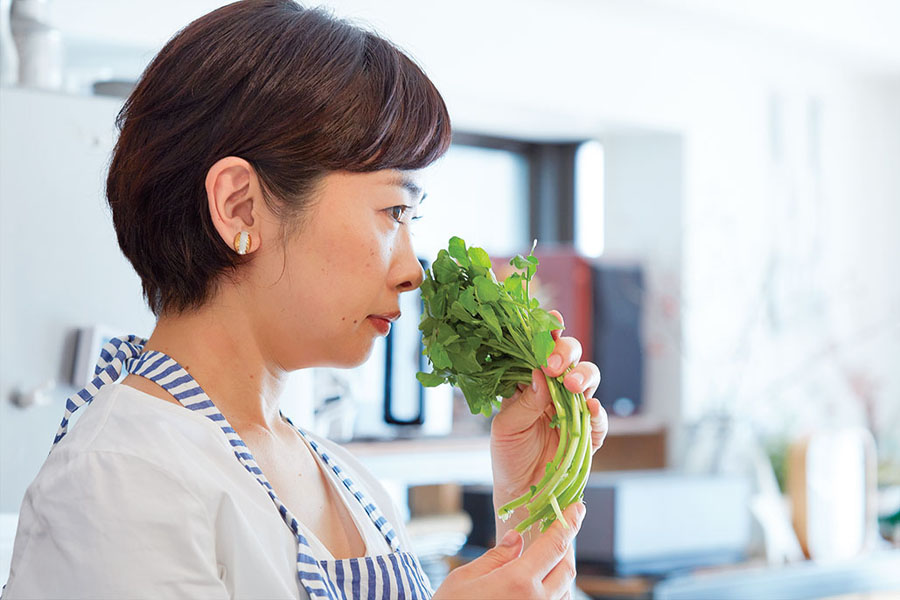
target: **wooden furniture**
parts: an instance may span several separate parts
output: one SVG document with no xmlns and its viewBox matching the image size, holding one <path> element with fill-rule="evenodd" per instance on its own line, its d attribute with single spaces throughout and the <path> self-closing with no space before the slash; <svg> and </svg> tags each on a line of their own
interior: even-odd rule
<svg viewBox="0 0 900 600">
<path fill-rule="evenodd" d="M 379 478 L 403 482 L 407 485 L 422 485 L 446 483 L 479 484 L 492 484 L 488 436 L 467 437 L 442 437 L 373 442 L 353 442 L 344 444 L 345 448 L 355 455 Z M 609 433 L 602 448 L 593 456 L 592 471 L 606 470 L 658 469 L 666 467 L 666 430 L 661 423 L 639 417 L 610 418 Z"/>
</svg>

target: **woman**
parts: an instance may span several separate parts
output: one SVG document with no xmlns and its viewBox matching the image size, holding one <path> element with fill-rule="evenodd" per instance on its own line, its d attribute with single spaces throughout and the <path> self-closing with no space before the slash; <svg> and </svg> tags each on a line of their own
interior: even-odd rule
<svg viewBox="0 0 900 600">
<path fill-rule="evenodd" d="M 580 502 L 567 509 L 568 530 L 559 523 L 527 542 L 512 529 L 516 520 L 498 524 L 499 546 L 451 574 L 435 592 L 412 553 L 399 516 L 381 485 L 343 448 L 294 426 L 279 410 L 278 397 L 286 374 L 305 367 L 359 365 L 398 315 L 399 294 L 416 288 L 424 276 L 412 249 L 408 228 L 421 196 L 415 173 L 444 154 L 450 142 L 450 121 L 439 93 L 418 67 L 388 42 L 317 10 L 306 10 L 288 0 L 245 0 L 214 11 L 181 30 L 153 60 L 117 118 L 120 134 L 110 166 L 106 190 L 120 247 L 141 278 L 145 298 L 159 320 L 149 340 L 124 335 L 106 346 L 93 383 L 70 399 L 52 451 L 24 499 L 5 598 L 303 598 L 310 597 L 448 598 L 565 597 L 575 576 L 571 542 L 585 510 Z M 491 430 L 495 503 L 514 498 L 539 479 L 556 446 L 546 425 L 550 394 L 539 370 L 533 386 L 506 400 Z M 592 394 L 600 379 L 595 365 L 579 362 L 580 346 L 572 338 L 560 338 L 545 372 L 556 376 L 575 363 L 565 382 L 571 390 Z M 593 399 L 595 450 L 606 434 L 605 415 Z M 68 428 L 70 414 L 89 403 L 76 426 Z"/>
</svg>

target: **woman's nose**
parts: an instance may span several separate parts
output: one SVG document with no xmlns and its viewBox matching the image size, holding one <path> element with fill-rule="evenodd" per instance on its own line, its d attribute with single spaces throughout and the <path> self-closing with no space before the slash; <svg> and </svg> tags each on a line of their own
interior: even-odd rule
<svg viewBox="0 0 900 600">
<path fill-rule="evenodd" d="M 422 265 L 413 253 L 413 261 L 405 272 L 406 276 L 402 278 L 397 287 L 401 292 L 410 291 L 418 288 L 424 280 L 424 271 Z"/>
<path fill-rule="evenodd" d="M 424 271 L 422 265 L 416 256 L 412 246 L 411 241 L 407 235 L 405 240 L 401 244 L 402 248 L 398 248 L 399 252 L 398 277 L 396 287 L 401 292 L 410 291 L 419 287 L 424 280 Z"/>
</svg>

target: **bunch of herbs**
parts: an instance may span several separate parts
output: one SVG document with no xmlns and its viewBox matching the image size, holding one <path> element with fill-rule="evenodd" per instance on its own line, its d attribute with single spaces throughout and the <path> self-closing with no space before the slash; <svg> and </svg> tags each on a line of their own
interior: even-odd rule
<svg viewBox="0 0 900 600">
<path fill-rule="evenodd" d="M 517 255 L 509 263 L 517 270 L 500 283 L 493 272 L 491 258 L 481 247 L 467 247 L 462 239 L 453 236 L 426 273 L 421 292 L 425 308 L 419 328 L 423 335 L 424 351 L 434 369 L 428 373 L 418 373 L 417 377 L 424 386 L 431 387 L 447 383 L 457 386 L 462 392 L 472 413 L 491 417 L 494 408 L 500 409 L 499 397 L 512 397 L 520 385 L 531 385 L 533 370 L 545 365 L 555 346 L 551 331 L 561 328 L 560 320 L 539 306 L 539 302 L 530 296 L 530 285 L 539 264 L 533 246 L 528 256 Z M 521 533 L 539 521 L 543 530 L 558 518 L 565 524 L 561 512 L 571 503 L 581 498 L 590 469 L 591 457 L 590 437 L 591 427 L 590 414 L 583 394 L 573 394 L 564 387 L 561 377 L 546 377 L 555 413 L 548 426 L 558 429 L 560 441 L 553 460 L 546 465 L 544 478 L 525 494 L 501 507 L 498 512 L 501 519 L 507 520 L 518 507 L 525 506 L 528 514 L 515 528 Z"/>
</svg>

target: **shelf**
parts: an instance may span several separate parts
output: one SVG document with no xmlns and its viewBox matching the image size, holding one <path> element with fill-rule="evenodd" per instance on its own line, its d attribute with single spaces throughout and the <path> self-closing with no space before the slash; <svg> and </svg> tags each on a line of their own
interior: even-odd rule
<svg viewBox="0 0 900 600">
<path fill-rule="evenodd" d="M 359 457 L 367 456 L 376 456 L 388 454 L 406 454 L 410 452 L 419 452 L 432 454 L 450 451 L 462 451 L 466 452 L 488 450 L 490 440 L 489 436 L 465 437 L 445 436 L 447 437 L 425 437 L 384 441 L 363 441 L 346 443 L 342 446 Z"/>
<path fill-rule="evenodd" d="M 489 436 L 469 437 L 445 437 L 348 443 L 343 445 L 380 479 L 406 486 L 448 483 L 467 484 L 492 484 Z M 665 428 L 653 421 L 637 418 L 611 419 L 610 431 L 603 448 L 594 455 L 594 470 L 660 469 L 666 467 L 665 448 Z"/>
<path fill-rule="evenodd" d="M 408 486 L 448 483 L 469 484 L 492 484 L 492 476 L 488 437 L 468 437 L 464 438 L 443 437 L 375 442 L 353 442 L 344 444 L 345 448 L 359 459 L 378 479 Z"/>
<path fill-rule="evenodd" d="M 655 418 L 641 415 L 626 417 L 609 417 L 609 431 L 608 436 L 623 436 L 657 434 L 665 432 L 666 426 L 661 422 Z"/>
<path fill-rule="evenodd" d="M 353 441 L 342 445 L 357 456 L 403 455 L 413 452 L 421 452 L 431 454 L 453 451 L 488 451 L 490 436 L 446 436 L 444 437 L 424 437 L 383 441 Z M 626 417 L 610 417 L 608 437 L 650 435 L 663 433 L 666 427 L 657 420 L 642 416 Z"/>
<path fill-rule="evenodd" d="M 344 447 L 362 461 L 377 477 L 406 485 L 425 485 L 445 483 L 472 484 L 492 484 L 492 479 L 488 436 L 449 437 L 428 438 L 346 443 Z M 594 456 L 595 470 L 656 469 L 665 468 L 665 427 L 657 421 L 640 416 L 625 418 L 610 418 L 610 430 L 603 448 Z"/>
</svg>

